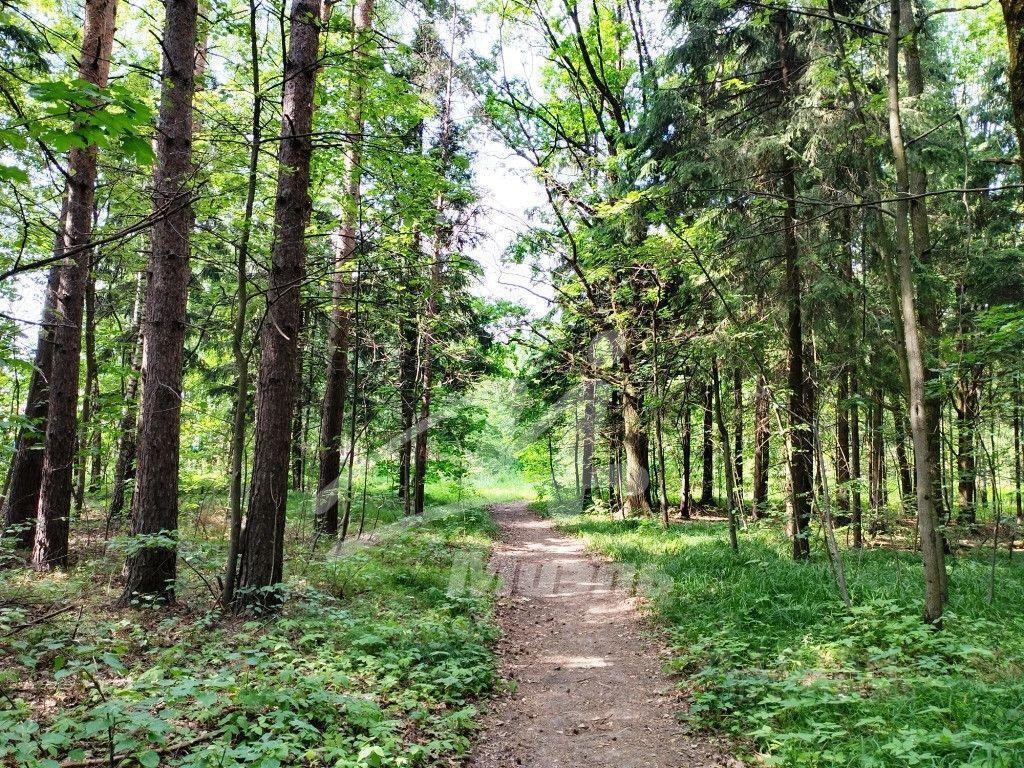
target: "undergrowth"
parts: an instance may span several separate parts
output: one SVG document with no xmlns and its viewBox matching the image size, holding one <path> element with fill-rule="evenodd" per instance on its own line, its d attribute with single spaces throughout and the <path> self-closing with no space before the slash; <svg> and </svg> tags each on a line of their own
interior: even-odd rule
<svg viewBox="0 0 1024 768">
<path fill-rule="evenodd" d="M 918 766 L 1012 768 L 1024 765 L 1024 558 L 1001 556 L 996 566 L 994 602 L 987 601 L 991 561 L 980 553 L 958 556 L 951 564 L 950 601 L 943 631 L 935 632 L 921 621 L 921 560 L 914 554 L 878 548 L 844 553 L 854 608 L 848 612 L 838 600 L 828 563 L 820 553 L 809 563 L 793 563 L 777 526 L 754 527 L 742 537 L 739 555 L 730 552 L 722 523 L 685 523 L 666 531 L 653 521 L 612 521 L 606 516 L 586 515 L 560 518 L 560 528 L 585 538 L 591 547 L 640 568 L 656 567 L 671 578 L 671 588 L 658 594 L 651 607 L 665 627 L 674 651 L 673 667 L 691 697 L 687 718 L 699 728 L 732 736 L 757 764 L 805 768 Z"/>
<path fill-rule="evenodd" d="M 470 507 L 387 537 L 375 546 L 307 563 L 289 583 L 290 596 L 281 615 L 223 620 L 209 602 L 203 610 L 181 607 L 168 612 L 110 610 L 113 594 L 90 577 L 89 564 L 82 564 L 71 576 L 42 579 L 12 569 L 0 575 L 0 764 L 31 768 L 85 768 L 89 766 L 177 766 L 181 768 L 277 767 L 284 765 L 357 767 L 438 765 L 467 750 L 477 699 L 492 689 L 497 679 L 490 645 L 495 636 L 487 594 L 448 594 L 452 558 L 483 554 L 493 527 L 485 509 Z"/>
</svg>

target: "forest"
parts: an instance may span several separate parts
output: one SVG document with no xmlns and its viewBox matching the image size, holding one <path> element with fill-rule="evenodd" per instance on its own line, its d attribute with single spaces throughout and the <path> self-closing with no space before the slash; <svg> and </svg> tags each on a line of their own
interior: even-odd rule
<svg viewBox="0 0 1024 768">
<path fill-rule="evenodd" d="M 0 765 L 37 768 L 528 766 L 1024 767 L 1024 405 L 1024 0 L 285 0 L 0 0 Z"/>
</svg>

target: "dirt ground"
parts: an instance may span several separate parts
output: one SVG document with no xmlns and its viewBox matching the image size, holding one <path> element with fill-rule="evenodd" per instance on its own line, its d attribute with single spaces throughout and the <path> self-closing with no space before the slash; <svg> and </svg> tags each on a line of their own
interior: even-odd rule
<svg viewBox="0 0 1024 768">
<path fill-rule="evenodd" d="M 699 768 L 743 765 L 728 755 L 723 744 L 687 732 L 675 716 L 684 706 L 671 679 L 663 671 L 664 651 L 638 614 L 629 590 L 631 579 L 606 562 L 585 553 L 581 543 L 557 532 L 551 522 L 531 514 L 524 503 L 493 506 L 492 511 L 502 533 L 492 555 L 491 567 L 503 580 L 497 613 L 503 631 L 499 652 L 504 674 L 515 688 L 494 702 L 485 717 L 483 731 L 469 761 L 470 768 Z"/>
</svg>

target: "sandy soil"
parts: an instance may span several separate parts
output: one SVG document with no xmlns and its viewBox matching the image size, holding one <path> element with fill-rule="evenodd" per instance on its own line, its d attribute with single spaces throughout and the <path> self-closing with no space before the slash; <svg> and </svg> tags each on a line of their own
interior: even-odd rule
<svg viewBox="0 0 1024 768">
<path fill-rule="evenodd" d="M 742 765 L 727 755 L 724 746 L 707 738 L 688 734 L 675 716 L 684 706 L 671 679 L 663 672 L 664 652 L 649 628 L 645 627 L 629 594 L 629 581 L 613 565 L 585 553 L 581 543 L 556 532 L 552 523 L 529 513 L 524 503 L 493 506 L 492 511 L 502 533 L 493 553 L 491 567 L 504 581 L 497 613 L 504 633 L 498 649 L 505 676 L 515 682 L 514 689 L 494 702 L 484 720 L 484 729 L 469 761 L 470 768 L 679 768 Z"/>
</svg>

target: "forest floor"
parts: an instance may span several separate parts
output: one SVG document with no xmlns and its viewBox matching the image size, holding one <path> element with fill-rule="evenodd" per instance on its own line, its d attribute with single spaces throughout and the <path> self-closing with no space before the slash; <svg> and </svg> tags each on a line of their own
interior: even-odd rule
<svg viewBox="0 0 1024 768">
<path fill-rule="evenodd" d="M 493 505 L 492 509 L 501 535 L 494 547 L 490 569 L 502 578 L 497 613 L 502 632 L 498 650 L 504 674 L 514 684 L 506 694 L 496 699 L 483 721 L 483 733 L 469 761 L 471 768 L 508 768 L 512 766 L 618 768 L 672 768 L 741 765 L 727 754 L 723 745 L 706 737 L 687 733 L 676 714 L 684 707 L 673 680 L 663 672 L 666 652 L 636 611 L 631 574 L 604 560 L 586 554 L 582 543 L 557 532 L 553 523 L 530 512 L 525 502 Z"/>
</svg>

